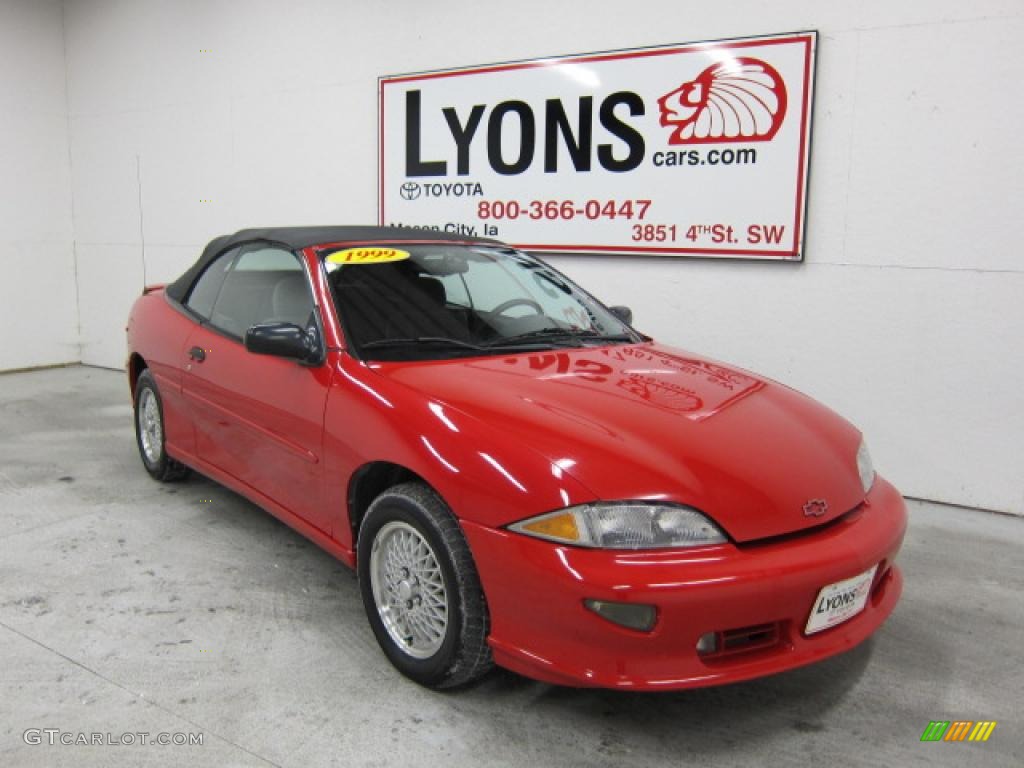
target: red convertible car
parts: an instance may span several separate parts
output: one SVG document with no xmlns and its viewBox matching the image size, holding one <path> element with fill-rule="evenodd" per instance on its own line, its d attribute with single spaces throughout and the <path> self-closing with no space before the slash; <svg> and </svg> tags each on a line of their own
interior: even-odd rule
<svg viewBox="0 0 1024 768">
<path fill-rule="evenodd" d="M 161 482 L 181 478 L 192 468 L 239 492 L 356 569 L 368 619 L 384 652 L 402 674 L 437 689 L 468 683 L 496 664 L 534 678 L 565 685 L 660 690 L 717 684 L 763 676 L 823 659 L 853 647 L 879 628 L 899 599 L 903 580 L 895 563 L 907 519 L 901 494 L 875 473 L 859 430 L 826 408 L 785 386 L 740 369 L 657 343 L 633 329 L 628 308 L 604 306 L 546 263 L 494 240 L 470 239 L 405 228 L 325 227 L 244 230 L 212 241 L 192 268 L 168 286 L 147 287 L 132 309 L 127 330 L 138 447 L 146 470 Z"/>
</svg>

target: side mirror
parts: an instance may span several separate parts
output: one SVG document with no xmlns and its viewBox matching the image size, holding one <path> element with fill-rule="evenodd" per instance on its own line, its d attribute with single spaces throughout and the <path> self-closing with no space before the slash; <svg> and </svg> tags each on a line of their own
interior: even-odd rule
<svg viewBox="0 0 1024 768">
<path fill-rule="evenodd" d="M 613 306 L 609 307 L 610 312 L 617 318 L 626 324 L 631 326 L 633 318 L 632 310 L 628 307 L 619 305 L 621 306 Z"/>
<path fill-rule="evenodd" d="M 246 332 L 244 340 L 245 347 L 249 352 L 293 359 L 306 363 L 313 363 L 319 361 L 321 354 L 320 345 L 315 335 L 295 324 L 284 322 L 268 322 L 252 326 Z"/>
</svg>

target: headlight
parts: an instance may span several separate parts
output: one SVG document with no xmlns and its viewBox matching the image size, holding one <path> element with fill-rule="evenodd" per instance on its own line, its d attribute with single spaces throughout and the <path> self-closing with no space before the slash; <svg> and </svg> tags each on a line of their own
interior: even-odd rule
<svg viewBox="0 0 1024 768">
<path fill-rule="evenodd" d="M 871 488 L 874 482 L 875 474 L 872 461 L 865 440 L 864 442 L 863 438 L 857 453 L 857 467 L 864 492 L 867 493 Z"/>
<path fill-rule="evenodd" d="M 624 503 L 603 503 L 599 502 L 572 507 L 531 518 L 509 526 L 513 531 L 538 538 L 585 547 L 629 550 L 702 546 L 721 543 L 727 540 L 723 532 L 703 514 L 689 507 L 644 502 Z"/>
</svg>

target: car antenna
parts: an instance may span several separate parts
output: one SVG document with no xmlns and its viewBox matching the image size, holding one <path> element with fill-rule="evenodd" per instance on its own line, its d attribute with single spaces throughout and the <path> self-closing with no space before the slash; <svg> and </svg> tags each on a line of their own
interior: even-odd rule
<svg viewBox="0 0 1024 768">
<path fill-rule="evenodd" d="M 146 285 L 146 262 L 144 228 L 143 205 L 141 174 L 141 165 L 140 154 L 135 154 L 138 200 L 139 228 L 141 247 L 142 281 L 144 292 Z"/>
</svg>

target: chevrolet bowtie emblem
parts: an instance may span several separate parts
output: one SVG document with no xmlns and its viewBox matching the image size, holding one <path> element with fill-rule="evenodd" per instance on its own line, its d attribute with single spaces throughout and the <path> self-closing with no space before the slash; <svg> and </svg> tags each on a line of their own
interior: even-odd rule
<svg viewBox="0 0 1024 768">
<path fill-rule="evenodd" d="M 803 512 L 806 517 L 820 517 L 826 514 L 828 510 L 828 505 L 826 501 L 822 499 L 813 499 L 806 502 L 803 506 Z"/>
</svg>

